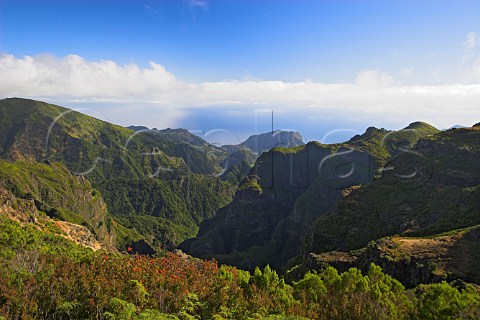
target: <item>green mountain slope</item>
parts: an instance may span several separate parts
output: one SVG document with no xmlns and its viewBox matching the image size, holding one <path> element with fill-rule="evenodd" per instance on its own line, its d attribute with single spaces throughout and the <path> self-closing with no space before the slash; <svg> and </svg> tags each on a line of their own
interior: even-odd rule
<svg viewBox="0 0 480 320">
<path fill-rule="evenodd" d="M 108 123 L 65 108 L 31 100 L 14 98 L 0 100 L 0 157 L 12 161 L 63 163 L 72 174 L 89 180 L 94 188 L 98 190 L 104 199 L 109 212 L 130 227 L 135 228 L 155 247 L 171 248 L 187 237 L 195 235 L 198 229 L 198 225 L 204 218 L 211 217 L 219 207 L 226 205 L 230 200 L 235 186 L 215 176 L 221 171 L 220 163 L 224 160 L 224 152 L 196 139 L 191 144 L 184 140 L 186 130 L 175 130 L 138 132 Z M 119 232 L 128 238 L 128 232 Z"/>
<path fill-rule="evenodd" d="M 374 127 L 369 127 L 364 134 L 354 136 L 344 144 L 360 150 L 366 151 L 374 156 L 380 164 L 384 165 L 388 160 L 403 153 L 407 150 L 413 147 L 416 142 L 421 138 L 429 136 L 440 132 L 439 130 L 428 124 L 423 122 L 415 122 L 400 130 L 392 131 L 383 129 L 378 129 Z"/>
<path fill-rule="evenodd" d="M 160 131 L 151 130 L 135 132 L 132 130 L 105 122 L 72 110 L 38 101 L 15 98 L 0 100 L 0 132 L 2 136 L 0 143 L 2 157 L 13 160 L 26 159 L 40 161 L 47 159 L 64 162 L 75 173 L 91 173 L 89 178 L 97 178 L 112 171 L 118 174 L 141 177 L 158 174 L 159 167 L 184 173 L 189 172 L 214 174 L 220 170 L 219 165 L 224 158 L 217 159 L 204 146 L 200 146 L 198 138 L 191 145 L 188 140 L 183 141 L 184 132 L 180 130 Z M 95 166 L 95 170 L 89 172 Z"/>
<path fill-rule="evenodd" d="M 367 183 L 373 173 L 374 165 L 367 153 L 339 148 L 336 158 L 331 156 L 335 154 L 332 148 L 314 143 L 309 144 L 293 149 L 277 148 L 263 154 L 258 159 L 250 174 L 241 184 L 232 203 L 220 210 L 214 218 L 203 223 L 197 239 L 184 242 L 180 247 L 194 256 L 213 257 L 221 262 L 235 264 L 245 268 L 253 268 L 257 265 L 270 265 L 280 267 L 297 254 L 309 225 L 320 215 L 334 207 L 337 196 L 343 188 L 356 184 Z M 302 202 L 302 194 L 315 193 L 320 205 L 315 211 L 305 209 L 311 205 Z M 349 171 L 352 160 L 357 169 L 351 176 L 344 178 L 336 177 Z M 322 163 L 320 173 L 318 171 L 321 160 L 327 157 L 331 157 L 329 161 Z"/>
<path fill-rule="evenodd" d="M 269 264 L 277 268 L 285 267 L 286 263 L 301 252 L 307 234 L 315 220 L 333 210 L 343 194 L 347 194 L 363 185 L 369 184 L 378 170 L 383 167 L 385 161 L 404 151 L 420 138 L 439 131 L 424 123 L 415 123 L 401 131 L 389 131 L 370 127 L 363 135 L 354 137 L 349 141 L 341 144 L 325 145 L 315 142 L 293 148 L 276 148 L 260 156 L 248 176 L 241 184 L 232 203 L 221 209 L 215 217 L 203 223 L 197 238 L 187 240 L 179 246 L 192 255 L 206 258 L 213 257 L 221 262 L 230 263 L 247 269 L 255 266 Z"/>
<path fill-rule="evenodd" d="M 419 140 L 412 152 L 403 153 L 389 162 L 381 177 L 370 185 L 353 192 L 341 202 L 333 213 L 317 220 L 308 241 L 306 252 L 322 252 L 336 250 L 352 250 L 364 246 L 371 240 L 397 233 L 424 236 L 480 224 L 480 165 L 478 161 L 480 154 L 480 127 L 463 129 L 456 129 L 443 132 L 426 139 Z"/>
<path fill-rule="evenodd" d="M 156 147 L 169 156 L 173 157 L 182 158 L 190 170 L 195 173 L 207 174 L 220 174 L 224 167 L 223 163 L 228 155 L 226 151 L 222 148 L 209 144 L 204 140 L 185 129 L 173 129 L 169 128 L 161 130 L 155 129 L 149 129 L 145 127 L 137 126 L 131 126 L 129 127 L 142 137 L 143 142 Z"/>
<path fill-rule="evenodd" d="M 30 216 L 37 210 L 52 218 L 58 219 L 86 227 L 106 249 L 114 249 L 117 241 L 112 220 L 106 205 L 98 191 L 92 188 L 88 180 L 70 174 L 66 168 L 61 163 L 46 164 L 19 162 L 12 163 L 0 159 L 0 186 L 11 192 L 15 197 L 13 201 L 17 206 L 20 201 L 28 201 L 36 207 L 30 212 Z M 36 217 L 30 217 L 33 221 Z"/>
</svg>

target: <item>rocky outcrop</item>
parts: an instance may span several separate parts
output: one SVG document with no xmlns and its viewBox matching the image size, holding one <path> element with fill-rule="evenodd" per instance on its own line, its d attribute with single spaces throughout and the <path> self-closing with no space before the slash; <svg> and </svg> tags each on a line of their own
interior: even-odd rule
<svg viewBox="0 0 480 320">
<path fill-rule="evenodd" d="M 480 272 L 476 266 L 478 262 L 476 258 L 480 252 L 480 228 L 479 226 L 457 231 L 447 235 L 442 235 L 429 238 L 413 238 L 394 236 L 373 241 L 363 249 L 351 252 L 344 252 L 310 253 L 305 261 L 307 268 L 319 270 L 329 265 L 334 267 L 341 271 L 345 271 L 352 267 L 357 267 L 366 272 L 372 262 L 381 267 L 384 272 L 397 279 L 408 287 L 414 287 L 419 284 L 437 282 L 445 280 L 449 281 L 460 280 L 480 284 Z"/>
<path fill-rule="evenodd" d="M 18 222 L 22 225 L 29 225 L 45 232 L 52 232 L 76 243 L 83 246 L 88 247 L 94 250 L 104 250 L 115 251 L 115 248 L 104 239 L 98 240 L 92 232 L 85 226 L 72 223 L 51 218 L 44 213 L 38 210 L 34 199 L 24 199 L 16 197 L 8 190 L 0 186 L 0 214 Z"/>
<path fill-rule="evenodd" d="M 27 216 L 35 222 L 33 217 L 38 216 L 38 212 L 42 212 L 52 219 L 63 220 L 63 223 L 55 223 L 61 228 L 65 229 L 66 234 L 72 234 L 72 238 L 80 239 L 82 233 L 88 238 L 92 235 L 93 239 L 82 241 L 89 242 L 97 241 L 103 244 L 91 246 L 97 249 L 101 247 L 114 250 L 116 242 L 115 233 L 112 228 L 111 218 L 106 205 L 98 191 L 94 190 L 87 179 L 71 175 L 65 167 L 58 163 L 43 164 L 22 162 L 13 163 L 0 160 L 0 186 L 15 197 L 9 202 L 13 204 L 21 202 L 25 204 L 23 208 Z M 29 222 L 28 218 L 22 222 Z M 18 214 L 16 219 L 21 220 Z"/>
</svg>

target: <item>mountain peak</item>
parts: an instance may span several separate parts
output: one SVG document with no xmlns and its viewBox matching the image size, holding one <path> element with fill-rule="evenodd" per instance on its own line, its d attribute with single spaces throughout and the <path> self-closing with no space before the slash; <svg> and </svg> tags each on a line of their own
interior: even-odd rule
<svg viewBox="0 0 480 320">
<path fill-rule="evenodd" d="M 372 126 L 367 128 L 365 132 L 362 134 L 358 134 L 354 136 L 348 141 L 346 142 L 351 143 L 352 143 L 360 141 L 371 138 L 375 136 L 379 136 L 382 137 L 389 131 L 383 128 L 379 129 L 375 127 Z"/>
<path fill-rule="evenodd" d="M 414 130 L 421 129 L 427 129 L 436 131 L 440 131 L 431 125 L 425 122 L 420 121 L 416 121 L 411 123 L 406 127 L 403 129 L 416 129 Z"/>
<path fill-rule="evenodd" d="M 264 133 L 250 136 L 247 140 L 242 143 L 241 146 L 246 147 L 253 151 L 255 153 L 261 153 L 269 150 L 276 147 L 294 147 L 299 146 L 305 144 L 302 137 L 299 132 L 293 131 L 289 131 L 277 130 L 273 132 Z"/>
<path fill-rule="evenodd" d="M 138 131 L 149 130 L 149 128 L 145 126 L 129 125 L 131 126 L 126 127 L 129 129 L 134 131 Z"/>
<path fill-rule="evenodd" d="M 373 126 L 371 126 L 366 129 L 365 133 L 370 134 L 368 133 L 380 132 L 384 132 L 389 131 L 383 128 L 380 128 L 380 129 Z"/>
</svg>

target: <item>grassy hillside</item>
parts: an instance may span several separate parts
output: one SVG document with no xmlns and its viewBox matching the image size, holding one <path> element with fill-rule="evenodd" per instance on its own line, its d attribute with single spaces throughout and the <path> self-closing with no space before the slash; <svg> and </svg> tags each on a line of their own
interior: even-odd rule
<svg viewBox="0 0 480 320">
<path fill-rule="evenodd" d="M 226 153 L 183 130 L 159 130 L 135 131 L 108 123 L 68 109 L 33 100 L 13 98 L 0 100 L 0 156 L 10 161 L 23 161 L 32 165 L 32 171 L 40 163 L 62 163 L 72 175 L 89 181 L 105 201 L 108 211 L 122 223 L 137 230 L 149 243 L 157 248 L 171 248 L 186 238 L 195 235 L 202 220 L 213 215 L 217 209 L 225 205 L 231 198 L 236 186 L 217 177 Z M 57 213 L 59 219 L 81 220 L 74 210 Z M 36 176 L 36 171 L 28 172 L 29 165 L 23 167 L 24 176 Z M 128 233 L 124 227 L 116 233 L 129 238 Z M 68 188 L 64 191 L 73 197 L 75 188 Z M 121 229 L 122 225 L 115 223 L 115 229 Z M 38 184 L 49 183 L 48 178 Z M 140 240 L 135 236 L 131 241 Z"/>
<path fill-rule="evenodd" d="M 17 206 L 19 201 L 26 200 L 31 202 L 38 211 L 46 213 L 49 217 L 69 222 L 87 227 L 97 240 L 103 243 L 106 248 L 113 249 L 118 242 L 113 228 L 112 219 L 99 192 L 92 188 L 91 184 L 84 178 L 71 175 L 64 165 L 59 163 L 41 164 L 33 162 L 28 163 L 23 161 L 11 162 L 0 160 L 0 186 L 10 191 L 17 198 L 13 200 Z"/>
<path fill-rule="evenodd" d="M 382 166 L 390 159 L 403 153 L 407 150 L 412 148 L 418 140 L 435 134 L 441 131 L 424 122 L 415 122 L 400 130 L 392 131 L 383 129 L 378 129 L 374 127 L 369 127 L 364 134 L 355 136 L 345 143 L 345 145 L 361 150 L 366 151 L 370 154 L 373 155 Z"/>
</svg>

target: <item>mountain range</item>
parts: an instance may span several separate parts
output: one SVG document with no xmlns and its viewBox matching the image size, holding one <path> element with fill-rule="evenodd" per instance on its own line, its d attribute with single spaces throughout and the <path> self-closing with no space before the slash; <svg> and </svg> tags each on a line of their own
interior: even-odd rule
<svg viewBox="0 0 480 320">
<path fill-rule="evenodd" d="M 5 191 L 18 198 L 32 200 L 38 210 L 49 217 L 84 226 L 99 241 L 109 242 L 106 247 L 123 250 L 129 246 L 144 253 L 167 249 L 171 250 L 183 240 L 196 235 L 200 222 L 211 216 L 230 201 L 237 184 L 247 174 L 256 158 L 253 151 L 244 146 L 231 151 L 212 145 L 185 129 L 150 129 L 140 126 L 120 127 L 62 107 L 27 99 L 11 98 L 0 101 L 0 153 L 2 185 Z M 79 196 L 79 190 L 91 189 Z"/>
<path fill-rule="evenodd" d="M 424 122 L 414 122 L 400 130 L 393 131 L 371 127 L 343 143 L 327 144 L 312 141 L 305 144 L 299 132 L 279 131 L 252 136 L 239 145 L 215 146 L 184 129 L 151 129 L 141 126 L 123 127 L 105 122 L 69 109 L 34 100 L 11 98 L 0 101 L 0 213 L 9 219 L 43 230 L 53 230 L 67 239 L 96 250 L 123 251 L 151 254 L 179 248 L 190 255 L 251 270 L 269 265 L 294 280 L 310 269 L 323 269 L 327 264 L 346 269 L 353 266 L 366 269 L 371 261 L 382 266 L 385 271 L 411 287 L 424 282 L 461 279 L 480 284 L 480 274 L 475 267 L 480 255 L 478 226 L 480 222 L 480 125 L 441 131 Z"/>
<path fill-rule="evenodd" d="M 263 266 L 268 264 L 278 269 L 285 268 L 290 260 L 299 255 L 305 244 L 305 236 L 310 232 L 312 224 L 335 209 L 340 199 L 353 191 L 371 183 L 375 177 L 381 175 L 389 160 L 409 150 L 421 138 L 434 134 L 439 131 L 426 123 L 413 123 L 402 130 L 390 131 L 369 127 L 364 134 L 355 136 L 345 143 L 326 145 L 315 142 L 292 148 L 275 148 L 263 154 L 257 160 L 249 175 L 240 185 L 232 202 L 227 206 L 219 210 L 214 217 L 202 223 L 198 236 L 181 244 L 180 248 L 193 255 L 205 258 L 214 258 L 221 262 L 237 265 L 250 270 L 258 265 Z"/>
</svg>

